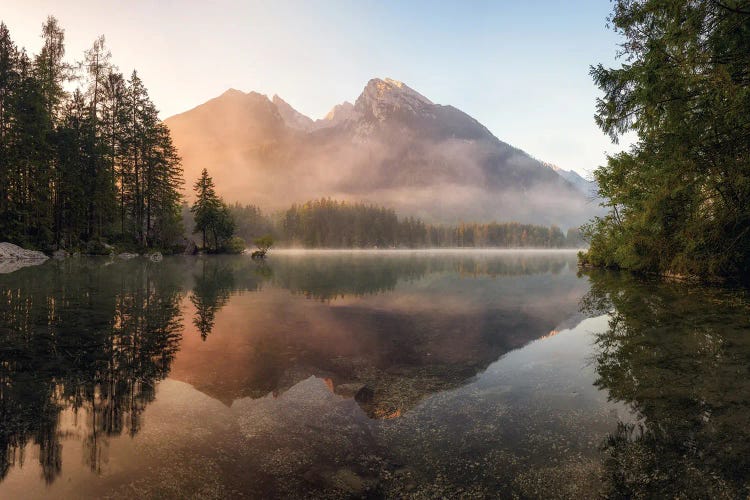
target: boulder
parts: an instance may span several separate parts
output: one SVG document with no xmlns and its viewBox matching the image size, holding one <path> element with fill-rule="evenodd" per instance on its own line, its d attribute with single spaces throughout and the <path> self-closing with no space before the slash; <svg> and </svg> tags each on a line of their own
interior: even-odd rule
<svg viewBox="0 0 750 500">
<path fill-rule="evenodd" d="M 346 383 L 344 384 L 340 384 L 335 387 L 335 393 L 341 396 L 348 398 L 352 398 L 361 390 L 365 387 L 365 384 L 359 383 Z"/>
<path fill-rule="evenodd" d="M 87 242 L 84 250 L 87 255 L 95 255 L 99 256 L 104 255 L 108 255 L 112 253 L 112 247 L 103 242 L 99 240 L 91 240 Z"/>
<path fill-rule="evenodd" d="M 374 390 L 364 385 L 354 396 L 354 399 L 359 403 L 371 403 L 374 399 Z"/>
<path fill-rule="evenodd" d="M 185 244 L 185 248 L 184 253 L 186 255 L 195 255 L 198 253 L 198 249 L 194 241 L 190 239 L 188 239 Z"/>
<path fill-rule="evenodd" d="M 44 253 L 37 251 L 24 249 L 16 245 L 6 242 L 2 242 L 0 245 L 0 261 L 14 261 L 18 260 L 27 261 L 43 261 L 49 259 Z"/>
<path fill-rule="evenodd" d="M 66 258 L 70 256 L 69 255 L 68 252 L 62 249 L 58 249 L 53 252 L 52 257 L 57 260 L 61 260 Z"/>
<path fill-rule="evenodd" d="M 119 258 L 125 260 L 129 260 L 137 257 L 140 255 L 133 253 L 123 252 L 118 255 Z"/>
<path fill-rule="evenodd" d="M 160 262 L 163 258 L 163 256 L 159 251 L 149 254 L 148 258 L 153 262 Z"/>
<path fill-rule="evenodd" d="M 37 265 L 42 263 L 48 259 L 46 255 L 38 251 L 24 249 L 16 245 L 2 241 L 0 244 L 0 274 L 4 274 L 13 272 L 24 267 Z"/>
</svg>

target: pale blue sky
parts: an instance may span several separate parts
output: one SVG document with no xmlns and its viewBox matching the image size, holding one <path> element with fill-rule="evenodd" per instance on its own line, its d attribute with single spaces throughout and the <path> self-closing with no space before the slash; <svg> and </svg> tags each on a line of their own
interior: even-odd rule
<svg viewBox="0 0 750 500">
<path fill-rule="evenodd" d="M 98 34 L 105 34 L 115 62 L 125 74 L 137 68 L 164 118 L 198 105 L 230 87 L 272 95 L 276 93 L 305 114 L 318 119 L 334 105 L 345 100 L 353 101 L 371 77 L 389 77 L 403 81 L 435 102 L 454 105 L 484 123 L 497 137 L 539 158 L 582 173 L 591 171 L 622 146 L 612 145 L 593 123 L 594 101 L 598 94 L 587 72 L 590 63 L 614 64 L 618 37 L 604 26 L 612 4 L 608 0 L 526 1 L 387 1 L 301 0 L 297 1 L 45 0 L 3 0 L 0 18 L 7 24 L 15 41 L 35 53 L 40 48 L 40 25 L 48 13 L 57 16 L 66 31 L 68 58 L 79 58 Z"/>
</svg>

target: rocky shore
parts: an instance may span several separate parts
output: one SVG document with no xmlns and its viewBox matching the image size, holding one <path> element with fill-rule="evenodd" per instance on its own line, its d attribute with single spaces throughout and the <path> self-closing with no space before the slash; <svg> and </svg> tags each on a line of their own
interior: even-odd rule
<svg viewBox="0 0 750 500">
<path fill-rule="evenodd" d="M 49 258 L 44 253 L 37 251 L 24 249 L 16 245 L 6 242 L 0 242 L 0 274 L 10 273 L 24 267 L 41 264 Z"/>
</svg>

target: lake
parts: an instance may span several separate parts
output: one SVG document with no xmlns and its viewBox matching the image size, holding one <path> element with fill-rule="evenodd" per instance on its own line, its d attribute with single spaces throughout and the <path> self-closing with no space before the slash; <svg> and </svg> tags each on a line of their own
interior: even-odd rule
<svg viewBox="0 0 750 500">
<path fill-rule="evenodd" d="M 343 497 L 520 497 L 524 498 L 665 497 L 746 498 L 750 492 L 750 302 L 745 292 L 654 282 L 612 272 L 578 273 L 575 252 L 457 251 L 305 252 L 275 251 L 261 264 L 245 256 L 168 257 L 161 261 L 83 258 L 54 261 L 0 275 L 0 498 Z"/>
</svg>

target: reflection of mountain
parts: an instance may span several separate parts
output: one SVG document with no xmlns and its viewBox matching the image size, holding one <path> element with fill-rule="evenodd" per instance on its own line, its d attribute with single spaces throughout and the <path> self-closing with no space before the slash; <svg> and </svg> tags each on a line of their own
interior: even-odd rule
<svg viewBox="0 0 750 500">
<path fill-rule="evenodd" d="M 675 498 L 687 495 L 693 498 L 747 498 L 750 484 L 750 380 L 747 373 L 750 362 L 750 303 L 747 294 L 677 285 L 643 283 L 633 278 L 609 273 L 591 273 L 592 289 L 583 302 L 585 312 L 607 312 L 613 309 L 608 330 L 598 335 L 596 364 L 599 388 L 608 390 L 611 398 L 628 403 L 640 418 L 638 425 L 621 424 L 604 444 L 607 485 L 605 496 L 611 498 Z"/>
<path fill-rule="evenodd" d="M 396 416 L 409 410 L 428 395 L 464 384 L 504 353 L 547 333 L 573 312 L 585 285 L 564 269 L 573 255 L 555 254 L 526 258 L 511 254 L 500 256 L 381 256 L 286 257 L 278 253 L 262 266 L 245 257 L 167 258 L 158 264 L 145 260 L 74 259 L 48 263 L 0 277 L 0 479 L 32 449 L 49 483 L 62 471 L 62 440 L 79 440 L 86 465 L 96 473 L 106 461 L 113 436 L 141 434 L 143 410 L 154 401 L 156 383 L 170 375 L 228 404 L 242 397 L 258 398 L 283 392 L 312 375 L 327 381 L 327 387 L 372 417 Z M 320 300 L 307 300 L 300 292 Z"/>
<path fill-rule="evenodd" d="M 260 397 L 272 392 L 277 393 L 312 375 L 328 379 L 334 392 L 356 398 L 371 417 L 393 416 L 409 409 L 428 394 L 462 385 L 503 354 L 547 333 L 575 312 L 578 300 L 586 286 L 571 273 L 559 273 L 571 256 L 537 256 L 522 265 L 517 254 L 491 258 L 477 256 L 476 260 L 459 256 L 431 258 L 336 255 L 332 256 L 272 258 L 273 283 L 318 298 L 342 297 L 329 303 L 290 298 L 287 291 L 268 287 L 263 294 L 234 296 L 216 317 L 215 330 L 204 345 L 197 341 L 198 333 L 185 332 L 184 348 L 175 363 L 171 377 L 187 382 L 227 404 L 242 397 Z M 392 289 L 388 294 L 366 295 L 370 290 Z M 216 356 L 222 355 L 221 369 L 216 369 Z"/>
<path fill-rule="evenodd" d="M 180 341 L 179 300 L 179 284 L 166 267 L 151 267 L 137 263 L 118 263 L 116 268 L 82 263 L 49 263 L 43 266 L 21 270 L 0 279 L 0 439 L 0 479 L 6 475 L 11 465 L 22 462 L 27 442 L 36 445 L 45 481 L 52 482 L 60 474 L 62 462 L 60 415 L 70 409 L 86 423 L 83 440 L 84 460 L 93 471 L 98 471 L 108 437 L 127 433 L 134 436 L 141 428 L 140 415 L 154 397 L 155 382 L 166 377 Z"/>
</svg>

